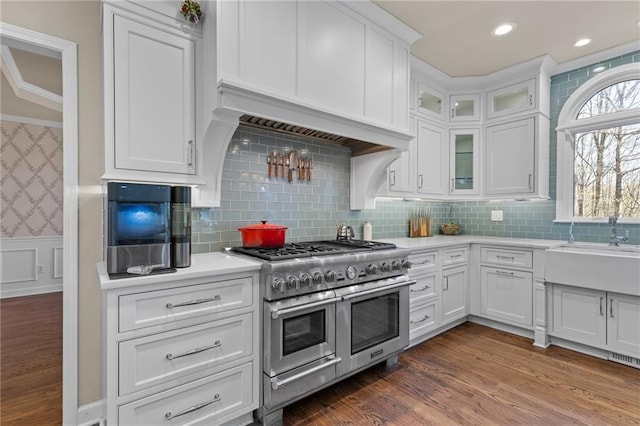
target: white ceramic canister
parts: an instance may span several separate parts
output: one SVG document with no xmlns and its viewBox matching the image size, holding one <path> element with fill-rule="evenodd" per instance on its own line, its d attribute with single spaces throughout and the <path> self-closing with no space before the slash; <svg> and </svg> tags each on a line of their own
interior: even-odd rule
<svg viewBox="0 0 640 426">
<path fill-rule="evenodd" d="M 373 240 L 372 233 L 372 226 L 370 222 L 369 221 L 365 221 L 363 227 L 363 239 L 369 241 Z"/>
</svg>

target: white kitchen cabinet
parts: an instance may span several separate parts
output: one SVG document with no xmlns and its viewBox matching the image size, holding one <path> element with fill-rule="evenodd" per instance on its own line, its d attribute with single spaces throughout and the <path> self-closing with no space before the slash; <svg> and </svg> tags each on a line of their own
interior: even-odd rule
<svg viewBox="0 0 640 426">
<path fill-rule="evenodd" d="M 607 310 L 607 300 L 605 292 L 566 286 L 554 285 L 552 290 L 553 298 L 553 316 L 551 334 L 572 341 L 600 348 L 604 348 L 606 344 L 607 322 L 606 314 Z"/>
<path fill-rule="evenodd" d="M 379 195 L 388 195 L 405 196 L 409 195 L 443 197 L 446 192 L 446 179 L 448 156 L 449 156 L 446 137 L 444 128 L 410 116 L 412 128 L 418 134 L 410 143 L 410 150 L 402 153 L 400 158 L 392 163 L 388 169 L 388 184 L 379 191 Z"/>
<path fill-rule="evenodd" d="M 640 358 L 640 297 L 634 296 L 611 293 L 607 293 L 608 306 L 607 317 L 607 347 L 612 351 Z"/>
<path fill-rule="evenodd" d="M 434 299 L 424 303 L 415 305 L 411 304 L 409 315 L 409 334 L 410 342 L 418 343 L 416 340 L 433 330 L 440 324 L 440 311 L 440 300 Z"/>
<path fill-rule="evenodd" d="M 415 191 L 416 137 L 409 142 L 409 149 L 401 154 L 400 158 L 394 161 L 388 168 L 388 192 L 390 195 L 397 194 L 410 194 Z M 410 120 L 412 132 L 415 132 L 416 125 L 416 121 L 415 117 L 410 117 Z"/>
<path fill-rule="evenodd" d="M 431 88 L 417 80 L 416 85 L 417 96 L 416 103 L 416 111 L 421 114 L 444 122 L 446 110 L 445 95 L 437 90 Z"/>
<path fill-rule="evenodd" d="M 441 196 L 445 195 L 446 187 L 447 159 L 449 154 L 446 143 L 445 131 L 442 127 L 430 124 L 422 120 L 418 120 L 416 165 L 417 173 L 416 191 L 420 195 L 424 195 Z"/>
<path fill-rule="evenodd" d="M 536 190 L 536 144 L 535 119 L 532 117 L 512 122 L 486 127 L 486 195 L 508 195 L 531 194 Z"/>
<path fill-rule="evenodd" d="M 490 119 L 494 118 L 536 109 L 537 105 L 536 88 L 536 79 L 531 79 L 526 81 L 491 90 L 487 92 L 487 118 Z"/>
<path fill-rule="evenodd" d="M 259 2 L 242 0 L 217 2 L 216 12 L 219 25 L 216 30 L 218 48 L 217 63 L 218 81 L 222 80 L 229 88 L 238 87 L 258 96 L 274 97 L 281 101 L 290 102 L 302 108 L 311 108 L 323 113 L 335 114 L 405 132 L 408 128 L 409 88 L 409 45 L 420 36 L 416 32 L 382 14 L 375 5 L 326 1 Z"/>
<path fill-rule="evenodd" d="M 482 316 L 499 321 L 522 326 L 532 326 L 533 312 L 533 274 L 530 272 L 485 266 L 481 267 L 480 292 L 481 299 L 480 304 L 480 312 Z"/>
<path fill-rule="evenodd" d="M 146 10 L 144 17 L 134 12 L 139 5 L 123 4 L 124 9 L 105 4 L 103 10 L 104 41 L 105 129 L 105 174 L 103 178 L 110 180 L 134 180 L 188 184 L 201 183 L 198 176 L 201 147 L 201 143 L 196 136 L 196 53 L 199 40 L 197 35 L 183 31 L 174 23 L 149 19 L 154 12 Z"/>
<path fill-rule="evenodd" d="M 440 274 L 438 270 L 434 270 L 430 272 L 411 274 L 411 278 L 417 282 L 409 287 L 410 295 L 410 302 L 412 306 L 433 298 L 437 297 L 440 291 Z"/>
<path fill-rule="evenodd" d="M 456 129 L 450 131 L 449 158 L 449 195 L 462 196 L 475 195 L 479 194 L 479 157 L 480 153 L 479 140 L 479 129 Z"/>
<path fill-rule="evenodd" d="M 480 110 L 480 94 L 453 94 L 449 96 L 449 119 L 451 123 L 460 122 L 479 121 L 481 117 Z"/>
<path fill-rule="evenodd" d="M 229 421 L 246 422 L 258 406 L 259 386 L 259 307 L 258 272 L 217 272 L 203 273 L 205 258 L 198 258 L 192 267 L 200 270 L 191 276 L 190 267 L 178 272 L 174 280 L 167 280 L 169 274 L 153 277 L 110 280 L 102 262 L 98 267 L 102 289 L 103 327 L 103 376 L 106 417 L 109 425 L 158 424 L 173 419 L 171 424 L 192 424 L 199 422 L 210 424 L 222 424 Z M 207 254 L 207 261 L 221 263 L 226 261 Z"/>
<path fill-rule="evenodd" d="M 640 297 L 553 284 L 553 308 L 552 335 L 572 341 L 607 350 L 627 356 L 640 357 Z"/>
<path fill-rule="evenodd" d="M 446 323 L 466 316 L 468 312 L 466 300 L 467 296 L 467 286 L 468 266 L 459 266 L 449 269 L 442 270 L 442 295 L 441 299 L 442 313 L 442 322 Z"/>
</svg>

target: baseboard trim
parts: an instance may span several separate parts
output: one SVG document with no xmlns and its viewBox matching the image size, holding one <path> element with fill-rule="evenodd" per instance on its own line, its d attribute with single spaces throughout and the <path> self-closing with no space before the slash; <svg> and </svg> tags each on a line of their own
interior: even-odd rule
<svg viewBox="0 0 640 426">
<path fill-rule="evenodd" d="M 77 426 L 104 426 L 106 425 L 104 417 L 104 405 L 103 400 L 100 400 L 84 405 L 78 408 L 77 421 Z"/>
</svg>

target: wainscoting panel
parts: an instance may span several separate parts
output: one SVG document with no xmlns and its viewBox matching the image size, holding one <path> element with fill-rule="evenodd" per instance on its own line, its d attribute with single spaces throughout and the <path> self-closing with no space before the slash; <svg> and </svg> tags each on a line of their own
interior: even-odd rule
<svg viewBox="0 0 640 426">
<path fill-rule="evenodd" d="M 0 298 L 14 297 L 61 291 L 63 287 L 63 237 L 33 237 L 31 238 L 4 238 L 0 240 Z"/>
</svg>

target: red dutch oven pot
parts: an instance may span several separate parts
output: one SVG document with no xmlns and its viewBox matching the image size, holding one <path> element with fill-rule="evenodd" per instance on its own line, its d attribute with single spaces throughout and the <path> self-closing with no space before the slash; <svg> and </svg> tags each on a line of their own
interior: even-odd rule
<svg viewBox="0 0 640 426">
<path fill-rule="evenodd" d="M 241 233 L 243 246 L 250 248 L 279 248 L 284 246 L 287 227 L 281 225 L 271 224 L 267 224 L 267 221 L 261 221 L 261 224 L 254 224 L 238 229 Z"/>
</svg>

